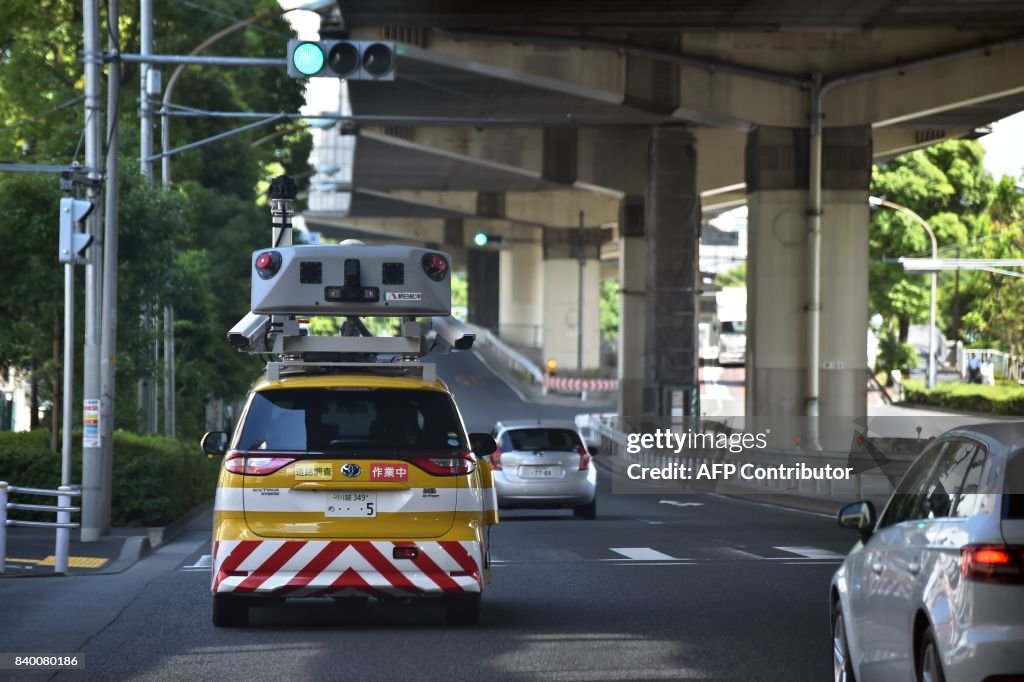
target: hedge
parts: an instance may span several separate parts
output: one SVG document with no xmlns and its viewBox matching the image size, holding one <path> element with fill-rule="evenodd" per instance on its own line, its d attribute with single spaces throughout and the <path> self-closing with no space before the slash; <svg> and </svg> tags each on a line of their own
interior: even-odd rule
<svg viewBox="0 0 1024 682">
<path fill-rule="evenodd" d="M 1011 384 L 986 385 L 959 382 L 939 383 L 931 390 L 925 388 L 923 380 L 903 380 L 905 402 L 941 407 L 959 411 L 1016 416 L 1024 415 L 1024 387 Z"/>
<path fill-rule="evenodd" d="M 185 512 L 214 495 L 220 460 L 209 460 L 196 443 L 180 441 L 163 437 L 117 432 L 114 436 L 112 511 L 112 526 L 152 526 L 163 525 L 177 519 Z M 31 432 L 0 432 L 0 479 L 12 485 L 53 489 L 59 485 L 61 455 L 48 449 L 48 431 L 38 430 Z M 74 434 L 72 457 L 72 482 L 81 484 L 81 435 Z M 56 498 L 34 498 L 22 497 L 18 500 L 53 504 Z M 33 518 L 22 512 L 16 512 L 19 518 Z M 53 514 L 46 514 L 43 520 L 54 520 Z"/>
</svg>

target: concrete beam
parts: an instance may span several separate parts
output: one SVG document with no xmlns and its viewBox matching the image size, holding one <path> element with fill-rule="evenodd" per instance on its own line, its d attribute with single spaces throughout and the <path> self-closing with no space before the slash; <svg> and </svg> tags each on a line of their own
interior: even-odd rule
<svg viewBox="0 0 1024 682">
<path fill-rule="evenodd" d="M 474 68 L 491 78 L 496 74 L 512 83 L 535 84 L 556 93 L 569 93 L 597 103 L 619 105 L 623 112 L 662 114 L 708 126 L 747 130 L 755 125 L 798 127 L 806 125 L 809 108 L 808 89 L 760 79 L 711 66 L 669 64 L 679 82 L 668 89 L 676 105 L 666 110 L 663 102 L 653 103 L 630 95 L 652 89 L 650 69 L 636 68 L 638 61 L 668 64 L 612 50 L 563 45 L 496 42 L 454 38 L 436 31 L 426 32 L 423 42 L 433 59 L 464 65 L 471 76 Z M 938 28 L 909 30 L 887 29 L 868 31 L 692 32 L 679 34 L 672 42 L 679 53 L 700 59 L 769 71 L 800 80 L 815 72 L 823 74 L 824 80 L 945 53 L 1011 36 L 1010 32 Z M 987 56 L 959 59 L 946 64 L 837 89 L 825 101 L 825 126 L 885 125 L 1021 91 L 1024 57 L 1019 50 L 999 50 Z M 380 38 L 379 27 L 354 31 L 355 36 Z M 649 43 L 656 38 L 630 35 L 629 44 L 642 39 Z M 666 34 L 660 32 L 657 43 L 664 43 Z"/>
<path fill-rule="evenodd" d="M 611 223 L 617 220 L 619 202 L 617 198 L 591 192 L 567 190 L 562 191 L 514 192 L 501 193 L 503 200 L 495 202 L 487 201 L 494 196 L 486 193 L 468 192 L 396 191 L 384 193 L 390 197 L 413 206 L 427 205 L 483 220 L 488 218 L 538 226 L 569 227 L 578 225 L 578 212 L 584 210 L 586 225 L 591 226 Z"/>
<path fill-rule="evenodd" d="M 825 96 L 823 107 L 826 125 L 850 125 L 867 122 L 878 128 L 906 122 L 943 112 L 1024 92 L 1024 46 L 1001 49 L 975 56 L 940 62 L 925 68 L 918 68 L 861 82 L 836 87 Z"/>
</svg>

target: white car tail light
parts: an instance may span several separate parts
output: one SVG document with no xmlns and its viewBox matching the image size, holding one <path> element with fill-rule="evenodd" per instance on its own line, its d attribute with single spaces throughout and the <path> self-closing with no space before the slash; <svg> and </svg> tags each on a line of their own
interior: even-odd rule
<svg viewBox="0 0 1024 682">
<path fill-rule="evenodd" d="M 1001 545 L 969 545 L 961 549 L 961 574 L 965 579 L 983 582 L 990 582 L 1020 584 L 1024 584 L 1024 547 Z"/>
</svg>

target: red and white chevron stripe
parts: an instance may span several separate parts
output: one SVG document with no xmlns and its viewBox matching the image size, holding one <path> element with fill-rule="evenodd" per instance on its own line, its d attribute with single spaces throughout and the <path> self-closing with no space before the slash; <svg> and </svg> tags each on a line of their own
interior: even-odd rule
<svg viewBox="0 0 1024 682">
<path fill-rule="evenodd" d="M 482 544 L 473 541 L 403 542 L 370 541 L 226 540 L 215 542 L 212 587 L 213 593 L 250 593 L 280 596 L 338 596 L 353 592 L 381 596 L 437 595 L 451 593 L 482 593 Z M 394 547 L 413 546 L 419 549 L 416 559 L 393 559 Z"/>
<path fill-rule="evenodd" d="M 570 392 L 603 392 L 618 390 L 618 380 L 614 379 L 590 379 L 565 377 L 548 376 L 544 378 L 544 386 L 550 390 Z"/>
</svg>

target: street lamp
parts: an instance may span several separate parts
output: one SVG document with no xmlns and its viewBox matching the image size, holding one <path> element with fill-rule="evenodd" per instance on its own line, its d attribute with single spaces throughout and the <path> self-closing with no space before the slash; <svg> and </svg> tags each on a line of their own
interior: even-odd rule
<svg viewBox="0 0 1024 682">
<path fill-rule="evenodd" d="M 936 308 L 937 270 L 932 270 L 930 277 L 930 313 L 928 333 L 928 357 L 926 387 L 930 389 L 935 387 L 936 382 L 935 342 L 934 333 L 936 321 Z M 883 198 L 871 196 L 868 203 L 874 207 L 882 206 L 896 210 L 910 217 L 924 228 L 930 238 L 932 247 L 932 260 L 936 262 L 938 258 L 936 238 L 934 232 L 928 223 L 914 211 L 904 206 Z"/>
</svg>

